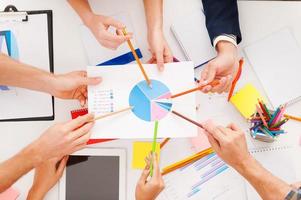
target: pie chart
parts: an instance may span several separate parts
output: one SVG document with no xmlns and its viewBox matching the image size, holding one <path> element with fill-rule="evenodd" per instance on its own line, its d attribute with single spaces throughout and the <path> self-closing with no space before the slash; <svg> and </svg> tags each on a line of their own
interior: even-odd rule
<svg viewBox="0 0 301 200">
<path fill-rule="evenodd" d="M 144 80 L 135 85 L 131 91 L 129 97 L 129 102 L 130 106 L 133 106 L 132 112 L 140 119 L 150 122 L 151 121 L 155 121 L 163 119 L 171 110 L 172 106 L 172 102 L 169 98 L 171 97 L 171 93 L 169 89 L 166 85 L 161 82 L 157 80 L 151 80 L 152 87 L 149 87 L 146 81 Z"/>
</svg>

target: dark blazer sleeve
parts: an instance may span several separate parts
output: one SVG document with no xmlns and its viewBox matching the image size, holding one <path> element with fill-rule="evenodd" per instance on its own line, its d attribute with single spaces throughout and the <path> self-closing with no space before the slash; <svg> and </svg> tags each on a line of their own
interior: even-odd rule
<svg viewBox="0 0 301 200">
<path fill-rule="evenodd" d="M 212 44 L 214 39 L 215 38 L 220 35 L 225 34 L 231 34 L 237 37 L 237 44 L 241 42 L 242 36 L 241 38 L 241 33 L 239 25 L 238 9 L 236 0 L 202 0 L 203 3 L 204 13 L 206 17 L 206 25 L 211 41 Z"/>
</svg>

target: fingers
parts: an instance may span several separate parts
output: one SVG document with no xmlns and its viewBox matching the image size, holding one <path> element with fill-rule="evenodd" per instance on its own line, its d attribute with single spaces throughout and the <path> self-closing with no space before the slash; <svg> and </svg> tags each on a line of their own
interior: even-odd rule
<svg viewBox="0 0 301 200">
<path fill-rule="evenodd" d="M 236 124 L 232 123 L 227 126 L 227 127 L 233 130 L 233 131 L 237 131 L 242 132 L 242 131 Z"/>
<path fill-rule="evenodd" d="M 159 71 L 163 71 L 164 69 L 164 64 L 163 51 L 159 51 L 155 53 L 155 57 L 157 62 L 157 66 L 159 70 Z"/>
<path fill-rule="evenodd" d="M 88 123 L 87 123 L 81 127 L 77 129 L 71 133 L 73 141 L 74 140 L 75 140 L 83 136 L 89 132 L 93 126 L 94 124 L 94 122 L 90 122 Z"/>
<path fill-rule="evenodd" d="M 211 135 L 220 143 L 221 140 L 222 142 L 225 136 L 218 127 L 211 122 L 206 122 L 202 124 L 204 125 L 203 126 L 206 131 Z"/>
<path fill-rule="evenodd" d="M 106 17 L 104 20 L 104 22 L 107 26 L 108 25 L 115 27 L 117 29 L 122 29 L 126 27 L 124 24 L 119 21 L 114 19 L 115 18 L 110 17 Z"/>
<path fill-rule="evenodd" d="M 153 172 L 153 177 L 157 179 L 157 180 L 160 179 L 161 175 L 158 162 L 158 158 L 156 153 L 153 153 L 152 156 Z"/>
<path fill-rule="evenodd" d="M 80 79 L 79 77 L 78 84 L 81 85 L 99 85 L 97 84 L 101 83 L 102 79 L 101 77 L 81 77 Z"/>
<path fill-rule="evenodd" d="M 65 156 L 60 162 L 56 172 L 56 174 L 58 178 L 62 176 L 63 173 L 67 163 L 69 156 Z"/>
<path fill-rule="evenodd" d="M 74 144 L 77 146 L 82 145 L 86 145 L 89 140 L 91 136 L 91 132 L 86 132 L 84 135 L 75 140 Z"/>
<path fill-rule="evenodd" d="M 92 114 L 85 114 L 87 115 L 80 116 L 75 119 L 70 121 L 71 122 L 66 123 L 65 126 L 67 130 L 72 131 L 77 129 L 83 125 L 94 120 L 94 115 Z"/>
<path fill-rule="evenodd" d="M 138 182 L 140 182 L 138 183 L 144 185 L 147 181 L 148 176 L 150 175 L 150 171 L 149 166 L 147 169 L 147 166 L 146 166 L 141 175 Z"/>
<path fill-rule="evenodd" d="M 217 152 L 221 151 L 220 150 L 220 145 L 217 140 L 215 140 L 210 134 L 206 135 L 208 136 L 209 143 L 210 143 L 213 149 Z"/>
</svg>

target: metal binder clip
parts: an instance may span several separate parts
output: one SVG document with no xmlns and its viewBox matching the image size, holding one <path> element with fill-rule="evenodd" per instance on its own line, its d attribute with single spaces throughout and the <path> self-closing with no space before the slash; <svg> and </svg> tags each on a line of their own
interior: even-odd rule
<svg viewBox="0 0 301 200">
<path fill-rule="evenodd" d="M 23 22 L 28 21 L 28 16 L 27 12 L 22 11 L 18 11 L 16 7 L 12 5 L 8 5 L 4 10 L 4 12 L 0 12 L 0 22 L 11 21 L 21 21 Z"/>
</svg>

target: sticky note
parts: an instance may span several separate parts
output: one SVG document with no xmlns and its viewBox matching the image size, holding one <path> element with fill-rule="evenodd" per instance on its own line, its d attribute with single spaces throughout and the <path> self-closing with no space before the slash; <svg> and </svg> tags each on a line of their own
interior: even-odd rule
<svg viewBox="0 0 301 200">
<path fill-rule="evenodd" d="M 20 194 L 20 193 L 17 189 L 10 187 L 12 188 L 10 188 L 5 191 L 1 193 L 0 194 L 0 200 L 16 200 Z"/>
<path fill-rule="evenodd" d="M 208 138 L 205 133 L 205 130 L 200 128 L 198 130 L 198 135 L 196 137 L 190 138 L 190 141 L 192 145 L 192 147 L 195 152 L 199 152 L 208 148 L 211 147 L 210 142 L 209 144 Z M 209 123 L 208 121 L 204 123 Z"/>
<path fill-rule="evenodd" d="M 256 104 L 258 104 L 258 99 L 263 100 L 265 103 L 264 99 L 257 89 L 251 84 L 247 84 L 237 92 L 230 100 L 230 101 L 245 118 L 248 119 L 252 116 L 251 115 L 255 113 L 256 109 Z"/>
<path fill-rule="evenodd" d="M 145 159 L 152 150 L 152 142 L 134 142 L 133 145 L 133 153 L 132 164 L 132 168 L 137 169 L 144 169 L 146 164 L 145 161 Z M 159 159 L 160 153 L 160 143 L 156 143 L 156 152 L 158 156 L 158 160 Z"/>
</svg>

